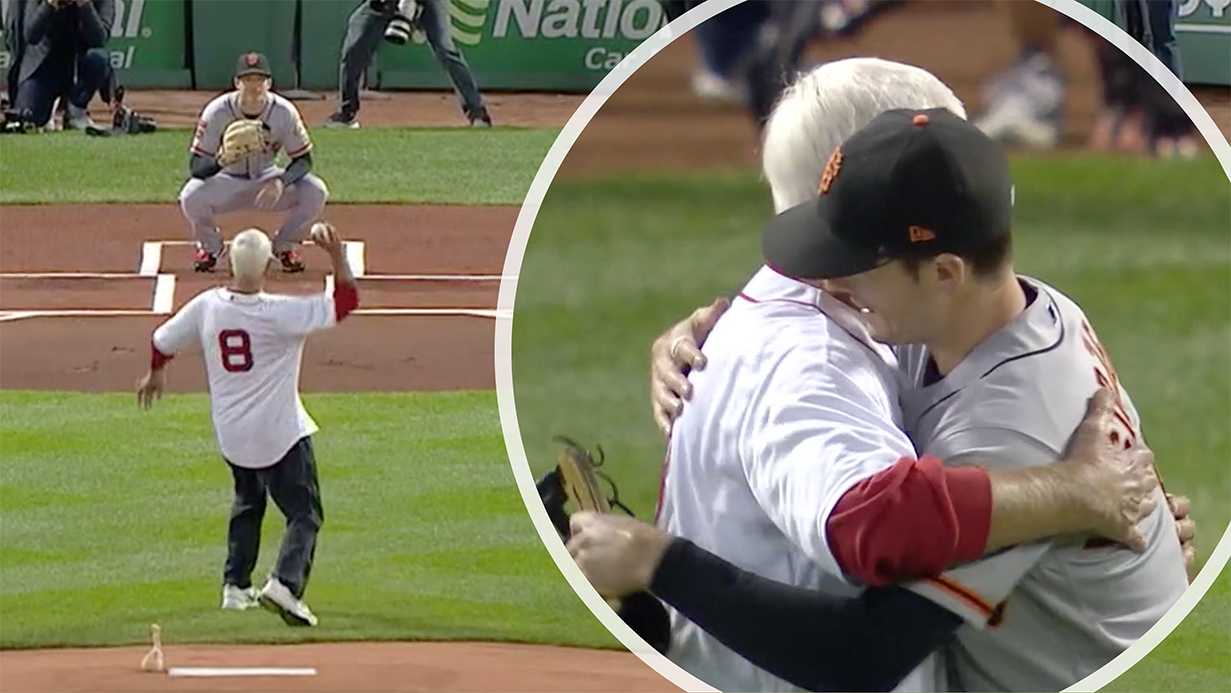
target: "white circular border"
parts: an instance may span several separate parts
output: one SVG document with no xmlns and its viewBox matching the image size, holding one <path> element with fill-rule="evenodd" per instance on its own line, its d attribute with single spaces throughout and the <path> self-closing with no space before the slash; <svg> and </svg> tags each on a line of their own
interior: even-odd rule
<svg viewBox="0 0 1231 693">
<path fill-rule="evenodd" d="M 519 274 L 529 236 L 543 200 L 563 160 L 583 130 L 604 102 L 632 73 L 669 44 L 705 20 L 745 0 L 711 0 L 683 14 L 637 46 L 592 91 L 563 128 L 540 167 L 525 197 L 510 241 L 499 292 L 495 334 L 494 363 L 499 414 L 512 470 L 529 514 L 545 546 L 568 583 L 597 618 L 628 649 L 666 679 L 688 692 L 717 691 L 654 650 L 611 610 L 582 574 L 561 542 L 541 502 L 522 441 L 516 411 L 512 371 L 512 319 L 517 282 L 509 278 Z M 1151 52 L 1110 21 L 1077 0 L 1036 0 L 1078 21 L 1126 53 L 1151 74 L 1174 97 L 1199 130 L 1231 181 L 1231 146 L 1193 94 Z M 1119 677 L 1158 645 L 1190 613 L 1231 558 L 1231 528 L 1230 524 L 1198 576 L 1179 600 L 1141 639 L 1099 670 L 1064 691 L 1079 693 L 1096 691 Z"/>
</svg>

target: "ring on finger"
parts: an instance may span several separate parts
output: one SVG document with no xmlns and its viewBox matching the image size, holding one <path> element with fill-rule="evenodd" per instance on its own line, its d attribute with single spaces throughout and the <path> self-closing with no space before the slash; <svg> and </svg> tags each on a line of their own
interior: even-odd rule
<svg viewBox="0 0 1231 693">
<path fill-rule="evenodd" d="M 676 360 L 678 358 L 677 351 L 681 343 L 688 339 L 687 335 L 682 335 L 675 338 L 671 344 L 669 351 L 669 354 L 672 360 Z"/>
</svg>

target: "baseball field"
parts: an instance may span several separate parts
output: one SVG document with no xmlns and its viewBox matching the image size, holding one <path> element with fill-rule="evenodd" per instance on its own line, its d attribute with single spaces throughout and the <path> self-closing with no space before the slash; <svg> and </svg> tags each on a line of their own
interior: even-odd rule
<svg viewBox="0 0 1231 693">
<path fill-rule="evenodd" d="M 758 176 L 752 131 L 738 106 L 696 106 L 686 92 L 690 45 L 678 40 L 629 77 L 578 138 L 544 200 L 526 248 L 514 308 L 512 366 L 519 426 L 533 474 L 543 473 L 555 459 L 551 436 L 562 433 L 606 451 L 605 471 L 617 482 L 622 499 L 640 518 L 652 517 L 664 445 L 649 413 L 649 345 L 657 335 L 697 307 L 736 291 L 760 265 L 759 230 L 772 211 L 768 189 Z M 1081 150 L 1097 95 L 1092 66 L 1072 37 L 1065 37 L 1071 89 L 1066 147 L 1054 153 L 1015 156 L 1017 269 L 1057 286 L 1083 305 L 1139 409 L 1166 488 L 1192 498 L 1202 565 L 1229 527 L 1231 503 L 1231 192 L 1227 176 L 1212 155 L 1176 163 L 1090 155 Z M 1010 45 L 987 14 L 913 8 L 872 26 L 861 39 L 820 48 L 820 57 L 869 54 L 921 64 L 945 79 L 972 110 L 978 108 L 980 79 L 1012 57 Z M 1224 571 L 1202 602 L 1160 647 L 1105 691 L 1224 691 L 1231 688 L 1231 573 Z M 1197 91 L 1226 137 L 1231 131 L 1226 88 Z M 962 35 L 963 51 L 909 37 Z"/>
<path fill-rule="evenodd" d="M 332 190 L 327 212 L 362 263 L 362 312 L 307 346 L 302 381 L 305 403 L 322 428 L 315 440 L 326 516 L 307 602 L 322 621 L 316 629 L 291 629 L 268 613 L 218 610 L 231 479 L 213 444 L 200 358 L 185 354 L 170 367 L 170 394 L 148 413 L 138 410 L 132 390 L 147 363 L 150 330 L 211 280 L 191 272 L 187 230 L 173 199 L 185 175 L 188 128 L 208 95 L 134 91 L 130 104 L 172 131 L 116 141 L 66 134 L 0 139 L 0 691 L 663 691 L 675 689 L 621 648 L 573 594 L 542 547 L 510 474 L 493 391 L 493 316 L 506 247 L 521 202 L 543 156 L 581 98 L 544 95 L 490 95 L 495 130 L 463 130 L 451 93 L 406 95 L 365 104 L 360 131 L 313 130 L 317 170 Z M 643 518 L 653 509 L 661 446 L 647 409 L 648 346 L 655 335 L 694 307 L 733 290 L 758 266 L 757 229 L 770 211 L 748 126 L 738 108 L 699 105 L 687 90 L 692 44 L 681 39 L 630 79 L 578 141 L 543 206 L 518 277 L 513 361 L 520 426 L 535 474 L 554 461 L 556 433 L 603 446 L 625 501 Z M 1231 191 L 1216 162 L 1147 163 L 1066 153 L 1015 160 L 1022 200 L 1019 231 L 1021 270 L 1057 284 L 1085 306 L 1142 412 L 1168 488 L 1193 498 L 1203 562 L 1231 522 L 1231 244 Z M 958 20 L 913 9 L 871 26 L 859 43 L 821 49 L 823 56 L 865 51 L 930 67 L 974 103 L 978 78 L 1009 51 L 986 12 L 964 12 Z M 1231 685 L 1231 576 L 1225 575 L 1165 644 L 1111 688 L 1117 691 L 1223 691 Z M 159 623 L 168 667 L 315 667 L 313 678 L 171 678 L 138 672 L 152 623 Z M 305 275 L 274 278 L 272 289 L 296 292 L 323 288 L 327 259 L 309 247 Z M 1077 124 L 1092 111 L 1088 62 L 1080 65 L 1069 110 Z M 270 567 L 282 519 L 271 506 L 257 574 Z M 254 222 L 274 229 L 273 215 L 239 213 L 222 218 L 228 235 Z M 941 23 L 962 34 L 960 46 L 912 39 Z M 301 102 L 309 126 L 320 123 L 333 103 Z M 1231 131 L 1226 89 L 1212 95 L 1223 131 Z"/>
<path fill-rule="evenodd" d="M 0 688 L 6 691 L 263 690 L 668 690 L 672 687 L 626 652 L 584 608 L 544 551 L 512 482 L 496 411 L 492 357 L 496 297 L 505 253 L 519 203 L 564 119 L 510 97 L 491 97 L 501 127 L 483 131 L 460 128 L 452 102 L 432 95 L 375 102 L 359 131 L 313 129 L 316 171 L 332 190 L 326 214 L 345 238 L 361 291 L 362 309 L 335 330 L 309 340 L 301 380 L 306 405 L 321 426 L 316 443 L 325 519 L 306 600 L 322 620 L 316 629 L 292 629 L 262 610 L 239 613 L 219 610 L 231 479 L 213 440 L 202 364 L 196 354 L 183 354 L 169 369 L 170 394 L 148 412 L 139 410 L 132 389 L 148 363 L 150 331 L 194 294 L 226 278 L 192 273 L 187 231 L 174 198 L 186 175 L 188 125 L 209 95 L 134 94 L 137 110 L 156 113 L 164 132 L 118 139 L 87 138 L 78 133 L 12 136 L 0 143 L 0 426 L 4 461 L 0 469 L 0 649 Z M 139 672 L 154 622 L 160 626 L 166 667 L 314 667 L 313 678 L 171 678 Z M 270 291 L 302 292 L 324 289 L 329 259 L 309 246 L 305 274 L 274 277 Z M 264 527 L 257 583 L 272 564 L 283 523 L 272 503 Z M 238 213 L 220 219 L 228 237 L 253 222 L 273 232 L 277 215 Z M 308 125 L 321 122 L 324 102 L 305 102 Z M 452 127 L 405 127 L 411 121 Z"/>
</svg>

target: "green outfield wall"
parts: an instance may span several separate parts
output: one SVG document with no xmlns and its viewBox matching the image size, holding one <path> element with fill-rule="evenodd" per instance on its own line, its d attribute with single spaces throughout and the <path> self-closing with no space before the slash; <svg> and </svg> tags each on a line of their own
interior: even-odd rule
<svg viewBox="0 0 1231 693">
<path fill-rule="evenodd" d="M 123 82 L 131 87 L 226 89 L 237 54 L 259 49 L 270 57 L 278 89 L 332 90 L 337 87 L 339 58 L 348 17 L 361 0 L 116 0 L 117 16 L 108 49 Z M 636 46 L 668 21 L 658 0 L 449 0 L 451 32 L 485 90 L 510 90 L 588 92 Z M 1178 27 L 1187 82 L 1231 86 L 1231 11 L 1226 0 L 1182 0 Z M 451 87 L 422 35 L 416 35 L 406 47 L 383 43 L 367 78 L 367 87 L 378 89 L 439 89 Z M 1088 0 L 1085 4 L 1114 20 L 1114 3 L 1110 0 Z M 0 69 L 8 69 L 12 56 L 0 51 Z"/>
<path fill-rule="evenodd" d="M 1184 0 L 1180 6 L 1177 29 L 1181 50 L 1185 80 L 1192 83 L 1231 86 L 1231 3 L 1226 0 Z"/>
</svg>

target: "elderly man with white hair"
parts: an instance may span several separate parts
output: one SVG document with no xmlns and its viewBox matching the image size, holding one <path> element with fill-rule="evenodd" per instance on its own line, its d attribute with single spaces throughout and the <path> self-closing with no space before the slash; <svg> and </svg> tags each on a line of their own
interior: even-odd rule
<svg viewBox="0 0 1231 693">
<path fill-rule="evenodd" d="M 661 427 L 670 435 L 655 528 L 630 518 L 579 513 L 571 517 L 570 553 L 600 595 L 617 598 L 647 590 L 669 605 L 673 631 L 667 657 L 720 690 L 948 690 L 957 687 L 937 653 L 964 623 L 962 616 L 904 583 L 914 581 L 983 603 L 967 588 L 944 578 L 945 570 L 1012 547 L 1064 535 L 1098 535 L 1145 551 L 1136 523 L 1153 510 L 1152 455 L 1142 446 L 1123 452 L 1111 442 L 1114 397 L 1106 389 L 1097 393 L 1061 460 L 1027 469 L 982 469 L 979 461 L 996 450 L 963 451 L 963 465 L 950 467 L 931 455 L 918 455 L 903 430 L 895 352 L 871 337 L 856 308 L 814 282 L 791 279 L 763 265 L 716 325 L 685 322 L 666 337 L 669 352 L 687 348 L 696 367 L 689 381 L 669 386 L 656 368 L 654 398 Z M 779 212 L 814 199 L 831 184 L 840 164 L 839 145 L 886 111 L 944 109 L 965 119 L 963 106 L 943 83 L 920 68 L 874 59 L 853 59 L 827 64 L 803 76 L 785 93 L 766 126 L 763 164 Z M 691 395 L 683 412 L 663 410 L 661 400 L 678 392 Z M 689 341 L 697 331 L 708 334 L 704 357 Z M 988 622 L 1004 617 L 988 604 Z"/>
<path fill-rule="evenodd" d="M 313 241 L 331 257 L 336 280 L 332 291 L 303 296 L 279 295 L 265 292 L 265 278 L 277 262 L 269 236 L 255 227 L 241 232 L 232 241 L 229 254 L 232 279 L 228 286 L 210 288 L 195 296 L 153 333 L 150 368 L 138 385 L 138 403 L 148 409 L 165 389 L 166 367 L 175 355 L 191 346 L 200 347 L 205 361 L 215 437 L 234 479 L 234 496 L 228 532 L 228 554 L 223 573 L 223 610 L 244 610 L 262 605 L 291 626 L 315 626 L 319 621 L 303 601 L 311 570 L 323 514 L 311 436 L 319 429 L 304 407 L 297 390 L 303 349 L 309 335 L 334 327 L 358 307 L 358 290 L 341 240 L 331 225 L 320 223 L 313 227 Z M 260 592 L 254 588 L 250 579 L 257 561 L 267 497 L 271 498 L 288 520 L 281 548 L 269 578 Z"/>
</svg>

